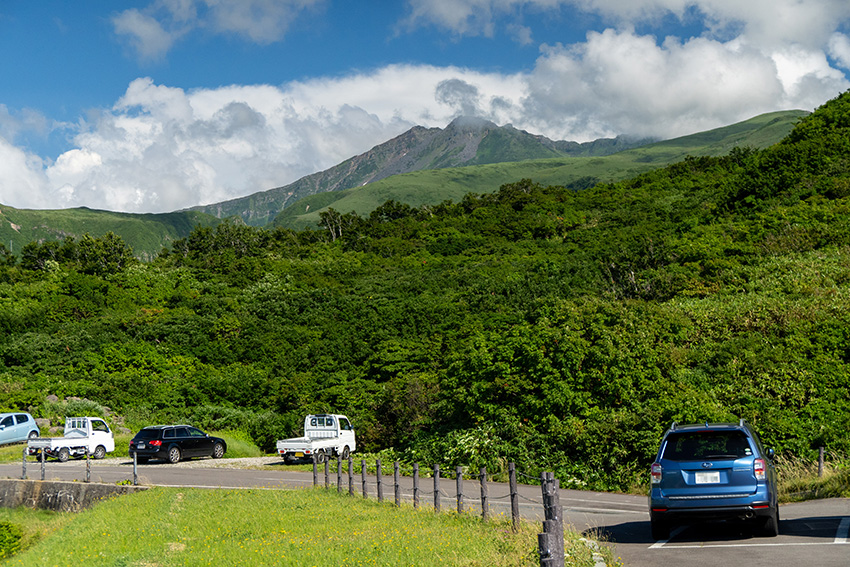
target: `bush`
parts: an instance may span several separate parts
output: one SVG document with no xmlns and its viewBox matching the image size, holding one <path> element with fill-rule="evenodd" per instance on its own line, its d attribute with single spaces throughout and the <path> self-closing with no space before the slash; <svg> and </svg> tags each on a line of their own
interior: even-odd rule
<svg viewBox="0 0 850 567">
<path fill-rule="evenodd" d="M 20 550 L 23 533 L 21 527 L 6 521 L 0 521 L 0 559 L 5 559 L 15 554 Z"/>
</svg>

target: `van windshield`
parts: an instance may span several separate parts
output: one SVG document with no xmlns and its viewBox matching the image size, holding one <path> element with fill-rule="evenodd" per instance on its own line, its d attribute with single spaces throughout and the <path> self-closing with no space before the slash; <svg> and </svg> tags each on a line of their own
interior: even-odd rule
<svg viewBox="0 0 850 567">
<path fill-rule="evenodd" d="M 692 431 L 676 433 L 672 433 L 668 436 L 664 452 L 663 458 L 678 461 L 709 459 L 735 459 L 753 455 L 746 435 L 740 431 L 708 431 Z"/>
</svg>

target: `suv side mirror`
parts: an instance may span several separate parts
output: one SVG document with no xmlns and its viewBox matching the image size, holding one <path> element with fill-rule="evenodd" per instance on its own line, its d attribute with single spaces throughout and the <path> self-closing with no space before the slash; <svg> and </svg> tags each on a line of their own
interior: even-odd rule
<svg viewBox="0 0 850 567">
<path fill-rule="evenodd" d="M 767 456 L 769 459 L 773 459 L 775 455 L 775 452 L 773 448 L 768 448 L 766 451 Z"/>
</svg>

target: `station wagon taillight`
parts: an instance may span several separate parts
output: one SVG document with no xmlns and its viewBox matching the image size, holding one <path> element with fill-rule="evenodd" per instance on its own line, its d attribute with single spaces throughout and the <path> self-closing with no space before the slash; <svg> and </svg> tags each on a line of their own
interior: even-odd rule
<svg viewBox="0 0 850 567">
<path fill-rule="evenodd" d="M 662 467 L 660 463 L 653 463 L 651 467 L 651 484 L 660 484 L 662 477 Z"/>
<path fill-rule="evenodd" d="M 766 480 L 766 467 L 764 459 L 759 458 L 754 460 L 754 475 L 757 480 Z"/>
<path fill-rule="evenodd" d="M 162 445 L 162 441 L 160 440 L 153 440 L 148 442 L 149 445 L 152 446 L 158 447 Z"/>
</svg>

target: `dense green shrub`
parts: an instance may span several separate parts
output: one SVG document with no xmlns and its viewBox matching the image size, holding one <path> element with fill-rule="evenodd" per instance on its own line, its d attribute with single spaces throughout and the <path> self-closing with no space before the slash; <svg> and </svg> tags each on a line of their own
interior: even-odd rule
<svg viewBox="0 0 850 567">
<path fill-rule="evenodd" d="M 12 523 L 5 521 L 0 521 L 0 560 L 10 557 L 20 550 L 21 542 L 23 535 L 22 529 L 18 526 Z"/>
</svg>

